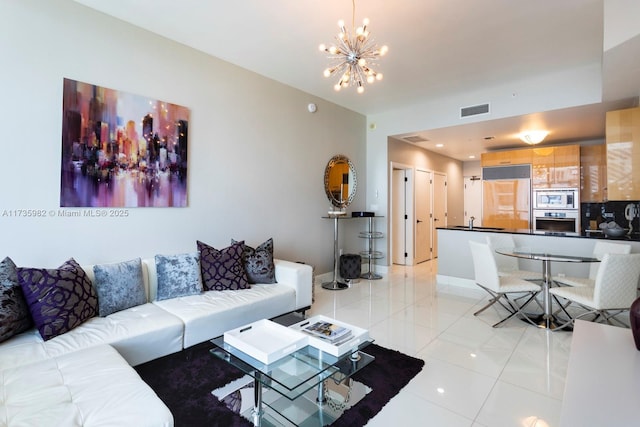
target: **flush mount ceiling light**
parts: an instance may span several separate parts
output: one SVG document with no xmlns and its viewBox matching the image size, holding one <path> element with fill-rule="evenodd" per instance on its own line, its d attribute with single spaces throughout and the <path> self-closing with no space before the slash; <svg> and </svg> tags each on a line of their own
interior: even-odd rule
<svg viewBox="0 0 640 427">
<path fill-rule="evenodd" d="M 340 31 L 336 37 L 336 44 L 328 47 L 324 44 L 319 45 L 320 50 L 328 53 L 334 64 L 324 71 L 324 76 L 329 77 L 335 75 L 342 75 L 333 88 L 338 91 L 347 86 L 357 86 L 357 93 L 363 93 L 365 81 L 370 84 L 383 78 L 383 74 L 375 71 L 371 67 L 376 66 L 377 58 L 386 54 L 388 50 L 387 45 L 378 48 L 373 39 L 369 39 L 369 20 L 365 18 L 362 26 L 355 29 L 355 0 L 352 0 L 353 9 L 352 14 L 352 25 L 353 37 L 345 26 L 344 21 L 340 20 L 338 24 Z"/>
<path fill-rule="evenodd" d="M 549 133 L 548 131 L 528 131 L 520 134 L 519 137 L 522 141 L 528 144 L 533 145 L 537 144 L 543 141 Z"/>
</svg>

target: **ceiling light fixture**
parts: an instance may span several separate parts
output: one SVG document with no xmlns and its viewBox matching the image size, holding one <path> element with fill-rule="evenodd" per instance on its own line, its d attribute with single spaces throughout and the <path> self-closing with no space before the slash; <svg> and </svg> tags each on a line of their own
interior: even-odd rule
<svg viewBox="0 0 640 427">
<path fill-rule="evenodd" d="M 340 31 L 336 37 L 336 44 L 328 47 L 324 44 L 319 45 L 320 50 L 328 53 L 330 59 L 334 61 L 334 65 L 324 70 L 324 76 L 329 77 L 335 75 L 341 75 L 339 80 L 333 88 L 337 91 L 347 86 L 357 86 L 357 93 L 363 93 L 365 81 L 370 84 L 383 78 L 383 74 L 375 71 L 371 67 L 377 65 L 375 61 L 378 57 L 386 54 L 389 48 L 385 45 L 378 48 L 373 39 L 369 39 L 369 20 L 365 18 L 362 26 L 355 29 L 355 0 L 352 0 L 353 7 L 352 14 L 352 24 L 353 38 L 345 26 L 344 21 L 340 20 L 338 24 Z"/>
<path fill-rule="evenodd" d="M 522 141 L 528 144 L 533 145 L 537 144 L 543 141 L 549 133 L 548 131 L 528 131 L 520 134 L 519 137 Z"/>
</svg>

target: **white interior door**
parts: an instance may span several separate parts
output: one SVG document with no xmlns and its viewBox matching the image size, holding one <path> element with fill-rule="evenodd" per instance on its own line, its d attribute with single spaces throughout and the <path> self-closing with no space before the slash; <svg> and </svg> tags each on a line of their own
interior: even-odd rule
<svg viewBox="0 0 640 427">
<path fill-rule="evenodd" d="M 415 240 L 415 262 L 418 263 L 431 259 L 432 243 L 432 223 L 431 219 L 432 196 L 431 192 L 432 178 L 432 172 L 421 170 L 416 170 L 415 177 Z"/>
<path fill-rule="evenodd" d="M 437 258 L 437 233 L 435 229 L 437 227 L 447 227 L 447 180 L 445 174 L 434 172 L 433 177 L 433 224 L 432 228 L 433 242 L 433 257 Z"/>
<path fill-rule="evenodd" d="M 471 217 L 474 217 L 474 225 L 481 226 L 482 224 L 482 180 L 478 177 L 464 177 L 464 224 L 461 225 L 467 225 Z"/>
<path fill-rule="evenodd" d="M 392 243 L 391 247 L 392 257 L 392 262 L 395 264 L 405 265 L 406 261 L 406 241 L 405 237 L 406 233 L 406 223 L 405 219 L 406 204 L 405 181 L 405 170 L 401 169 L 392 169 L 391 214 L 391 225 Z"/>
</svg>

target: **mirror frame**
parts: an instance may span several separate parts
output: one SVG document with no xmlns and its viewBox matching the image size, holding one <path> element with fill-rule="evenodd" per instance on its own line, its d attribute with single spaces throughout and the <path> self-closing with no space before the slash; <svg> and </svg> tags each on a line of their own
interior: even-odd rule
<svg viewBox="0 0 640 427">
<path fill-rule="evenodd" d="M 324 180 L 325 193 L 333 206 L 342 209 L 347 207 L 353 200 L 356 194 L 357 182 L 356 170 L 349 158 L 343 155 L 334 155 L 329 161 L 325 169 Z M 353 188 L 349 188 L 349 193 L 347 197 L 342 199 L 337 199 L 331 191 L 330 184 L 330 180 L 331 172 L 337 164 L 347 164 L 349 169 L 349 182 Z"/>
</svg>

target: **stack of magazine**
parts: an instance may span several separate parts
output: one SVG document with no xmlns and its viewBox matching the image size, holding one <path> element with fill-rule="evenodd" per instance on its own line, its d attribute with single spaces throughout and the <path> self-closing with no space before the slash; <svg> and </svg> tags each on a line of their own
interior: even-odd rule
<svg viewBox="0 0 640 427">
<path fill-rule="evenodd" d="M 318 321 L 301 329 L 308 334 L 331 343 L 331 344 L 338 345 L 347 341 L 352 337 L 352 331 L 348 328 L 330 322 L 322 321 Z"/>
</svg>

